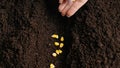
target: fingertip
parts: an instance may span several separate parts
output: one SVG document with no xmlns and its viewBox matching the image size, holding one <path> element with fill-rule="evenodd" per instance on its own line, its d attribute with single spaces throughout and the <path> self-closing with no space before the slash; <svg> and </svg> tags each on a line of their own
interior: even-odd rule
<svg viewBox="0 0 120 68">
<path fill-rule="evenodd" d="M 65 7 L 67 4 L 67 2 L 63 2 L 65 3 L 60 4 L 58 8 L 59 12 L 62 12 Z"/>
<path fill-rule="evenodd" d="M 60 6 L 59 5 L 58 10 L 60 13 L 61 11 Z"/>
<path fill-rule="evenodd" d="M 67 14 L 68 16 L 72 16 L 80 9 L 81 5 L 81 4 L 78 3 L 80 2 L 74 2 L 74 3 L 70 9 L 68 10 Z"/>
<path fill-rule="evenodd" d="M 60 5 L 62 2 L 63 4 L 63 0 L 59 0 Z"/>
<path fill-rule="evenodd" d="M 62 5 L 61 3 L 58 8 L 58 11 L 61 12 L 62 12 L 62 11 L 64 7 L 63 3 Z"/>
<path fill-rule="evenodd" d="M 72 16 L 69 15 L 65 15 L 69 18 Z"/>
<path fill-rule="evenodd" d="M 70 17 L 74 15 L 74 13 L 73 13 L 69 10 L 66 15 L 68 17 Z"/>
</svg>

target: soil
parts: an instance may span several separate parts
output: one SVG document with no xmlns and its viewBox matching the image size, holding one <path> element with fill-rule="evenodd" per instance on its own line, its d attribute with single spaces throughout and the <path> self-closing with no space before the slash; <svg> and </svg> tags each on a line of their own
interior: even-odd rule
<svg viewBox="0 0 120 68">
<path fill-rule="evenodd" d="M 120 11 L 120 1 L 118 0 L 89 0 L 86 5 L 85 5 L 72 17 L 71 18 L 63 17 L 61 15 L 58 11 L 58 0 L 0 0 L 0 68 L 49 68 L 50 63 L 51 63 L 55 64 L 56 68 L 120 68 Z M 55 58 L 51 54 L 56 51 L 55 50 L 60 48 L 54 46 L 54 42 L 56 41 L 60 42 L 59 39 L 55 39 L 51 38 L 52 33 L 53 34 L 59 34 L 57 35 L 66 37 L 64 42 L 65 46 L 62 49 L 63 51 L 64 52 Z"/>
</svg>

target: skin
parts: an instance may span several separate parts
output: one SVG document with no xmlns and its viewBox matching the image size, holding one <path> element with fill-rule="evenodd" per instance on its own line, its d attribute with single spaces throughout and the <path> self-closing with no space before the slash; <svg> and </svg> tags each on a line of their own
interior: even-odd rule
<svg viewBox="0 0 120 68">
<path fill-rule="evenodd" d="M 62 16 L 65 16 L 69 17 L 73 16 L 84 4 L 89 0 L 74 0 L 76 1 L 68 0 L 59 0 L 59 4 L 60 3 L 58 8 L 60 13 L 61 13 Z"/>
</svg>

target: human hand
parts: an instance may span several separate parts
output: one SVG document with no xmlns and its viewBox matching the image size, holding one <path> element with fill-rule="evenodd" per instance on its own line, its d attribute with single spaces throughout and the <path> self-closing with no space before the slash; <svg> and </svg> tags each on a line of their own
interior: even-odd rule
<svg viewBox="0 0 120 68">
<path fill-rule="evenodd" d="M 60 13 L 61 13 L 62 17 L 63 16 L 67 15 L 65 16 L 70 17 L 76 13 L 88 0 L 59 0 L 60 5 L 59 6 L 58 8 Z"/>
</svg>

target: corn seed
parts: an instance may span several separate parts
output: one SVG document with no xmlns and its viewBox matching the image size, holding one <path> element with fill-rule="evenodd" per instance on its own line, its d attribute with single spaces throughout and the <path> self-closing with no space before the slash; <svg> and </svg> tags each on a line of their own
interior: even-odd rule
<svg viewBox="0 0 120 68">
<path fill-rule="evenodd" d="M 62 50 L 59 49 L 59 53 L 62 53 Z"/>
<path fill-rule="evenodd" d="M 51 63 L 50 66 L 50 68 L 55 68 L 55 65 Z"/>
<path fill-rule="evenodd" d="M 60 37 L 56 34 L 54 34 L 50 37 L 58 39 Z"/>
<path fill-rule="evenodd" d="M 62 37 L 61 36 L 60 41 L 64 41 L 64 37 Z"/>
<path fill-rule="evenodd" d="M 52 56 L 55 57 L 58 55 L 55 53 L 53 53 Z"/>
<path fill-rule="evenodd" d="M 60 55 L 58 54 L 60 54 L 59 50 L 56 50 L 56 54 Z"/>
<path fill-rule="evenodd" d="M 56 46 L 59 46 L 59 42 L 54 42 L 55 47 Z"/>
<path fill-rule="evenodd" d="M 65 45 L 63 43 L 60 43 L 60 48 L 61 48 Z"/>
</svg>

